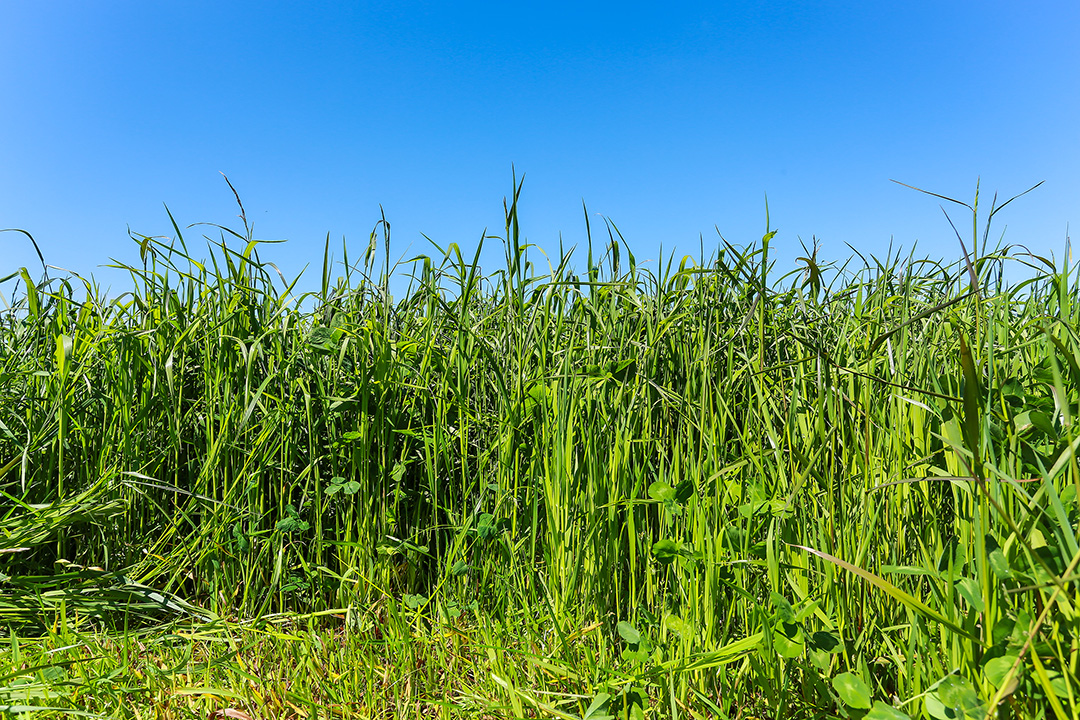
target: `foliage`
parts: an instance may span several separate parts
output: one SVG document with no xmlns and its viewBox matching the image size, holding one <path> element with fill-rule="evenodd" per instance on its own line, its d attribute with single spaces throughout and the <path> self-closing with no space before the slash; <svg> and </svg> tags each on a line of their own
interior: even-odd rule
<svg viewBox="0 0 1080 720">
<path fill-rule="evenodd" d="M 78 275 L 33 282 L 25 268 L 5 280 L 18 285 L 0 324 L 0 620 L 12 652 L 10 670 L 0 669 L 0 703 L 131 715 L 139 703 L 204 695 L 258 712 L 391 717 L 428 711 L 572 717 L 982 717 L 996 709 L 1015 717 L 1071 717 L 1080 713 L 1076 607 L 1080 359 L 1078 274 L 1048 259 L 974 246 L 955 266 L 896 256 L 825 268 L 808 252 L 799 269 L 777 278 L 770 255 L 774 231 L 747 249 L 721 241 L 716 256 L 641 267 L 612 224 L 578 273 L 567 251 L 543 272 L 519 231 L 517 184 L 506 210 L 506 267 L 486 275 L 455 246 L 418 260 L 403 298 L 392 298 L 388 224 L 379 222 L 359 263 L 345 255 L 336 281 L 327 241 L 319 290 L 299 295 L 261 255 L 249 228 L 219 228 L 207 262 L 195 260 L 178 225 L 173 240 L 136 236 L 142 264 L 127 267 L 135 289 L 111 300 Z M 1002 279 L 1009 263 L 1024 263 L 1035 273 L 1011 286 Z M 110 695 L 103 677 L 136 689 L 131 696 Z M 296 691 L 299 668 L 322 680 Z M 174 717 L 214 708 L 181 703 Z M 277 680 L 251 679 L 262 666 Z"/>
</svg>

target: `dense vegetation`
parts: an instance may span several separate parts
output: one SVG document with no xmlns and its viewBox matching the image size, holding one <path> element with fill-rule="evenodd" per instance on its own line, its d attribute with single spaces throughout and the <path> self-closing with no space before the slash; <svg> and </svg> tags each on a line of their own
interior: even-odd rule
<svg viewBox="0 0 1080 720">
<path fill-rule="evenodd" d="M 868 717 L 1076 717 L 1080 711 L 1076 578 L 1080 363 L 1078 275 L 1070 265 L 1018 252 L 990 252 L 976 234 L 957 265 L 892 256 L 825 268 L 810 251 L 790 274 L 777 277 L 769 251 L 774 232 L 747 249 L 719 240 L 715 255 L 644 268 L 609 223 L 577 271 L 568 251 L 550 261 L 518 236 L 517 187 L 506 209 L 505 268 L 485 273 L 453 244 L 441 257 L 419 259 L 402 298 L 390 297 L 389 226 L 379 223 L 362 258 L 323 259 L 321 288 L 301 297 L 261 254 L 249 230 L 222 229 L 201 263 L 177 226 L 172 240 L 140 236 L 131 292 L 107 300 L 93 281 L 73 276 L 34 281 L 24 268 L 3 280 L 10 300 L 0 322 L 0 705 L 15 713 L 43 707 L 114 717 L 389 717 Z"/>
</svg>

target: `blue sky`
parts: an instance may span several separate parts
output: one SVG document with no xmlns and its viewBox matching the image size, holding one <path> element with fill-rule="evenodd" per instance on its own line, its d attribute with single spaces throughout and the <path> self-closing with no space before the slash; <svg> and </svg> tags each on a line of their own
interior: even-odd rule
<svg viewBox="0 0 1080 720">
<path fill-rule="evenodd" d="M 520 219 L 526 238 L 549 252 L 584 241 L 583 199 L 596 225 L 604 215 L 615 222 L 640 260 L 657 258 L 661 247 L 677 256 L 716 250 L 716 229 L 737 245 L 755 242 L 765 230 L 765 195 L 786 265 L 816 235 L 825 258 L 847 258 L 851 250 L 881 255 L 892 242 L 934 257 L 957 258 L 958 244 L 934 199 L 893 184 L 891 178 L 970 201 L 981 176 L 984 204 L 1046 182 L 996 217 L 1007 241 L 1061 256 L 1068 222 L 1080 222 L 1080 5 L 1074 2 L 800 2 L 479 4 L 475 3 L 91 2 L 9 0 L 0 7 L 0 225 L 32 232 L 50 263 L 117 283 L 102 266 L 112 257 L 136 263 L 139 254 L 126 229 L 149 235 L 172 235 L 164 204 L 181 223 L 236 224 L 237 207 L 219 172 L 225 172 L 240 193 L 258 238 L 289 240 L 263 253 L 291 276 L 307 263 L 314 281 L 327 233 L 360 254 L 383 206 L 392 226 L 394 257 L 435 251 L 420 233 L 471 252 L 484 229 L 501 233 L 502 198 L 511 191 L 511 165 L 525 177 Z M 0 276 L 37 261 L 24 237 L 0 233 Z M 491 247 L 484 268 L 495 269 L 501 252 Z M 952 213 L 960 228 L 971 227 L 962 211 Z"/>
</svg>

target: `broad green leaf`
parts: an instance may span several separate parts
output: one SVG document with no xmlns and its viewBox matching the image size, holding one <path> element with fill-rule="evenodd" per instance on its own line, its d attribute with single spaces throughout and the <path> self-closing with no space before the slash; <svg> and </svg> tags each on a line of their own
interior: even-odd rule
<svg viewBox="0 0 1080 720">
<path fill-rule="evenodd" d="M 998 645 L 1008 643 L 1016 628 L 1016 621 L 1010 617 L 1005 617 L 998 620 L 992 630 L 992 645 Z"/>
<path fill-rule="evenodd" d="M 988 556 L 988 561 L 991 569 L 995 576 L 1000 580 L 1011 579 L 1013 575 L 1008 559 L 1002 549 L 998 548 L 991 551 Z"/>
<path fill-rule="evenodd" d="M 871 690 L 861 678 L 848 671 L 832 678 L 832 684 L 839 697 L 847 706 L 858 709 L 871 709 Z"/>
<path fill-rule="evenodd" d="M 582 720 L 606 720 L 612 716 L 608 712 L 608 707 L 611 695 L 605 692 L 600 692 L 595 696 L 582 717 Z"/>
<path fill-rule="evenodd" d="M 484 513 L 480 515 L 476 528 L 476 533 L 480 539 L 487 540 L 497 536 L 500 530 L 499 526 L 493 514 L 488 513 Z"/>
<path fill-rule="evenodd" d="M 1010 653 L 1006 655 L 993 658 L 989 660 L 985 663 L 984 670 L 985 677 L 996 687 L 1000 688 L 1008 673 L 1016 662 L 1018 655 Z"/>
<path fill-rule="evenodd" d="M 654 482 L 649 486 L 648 491 L 649 496 L 656 500 L 666 502 L 671 502 L 675 500 L 676 496 L 676 490 L 666 483 L 658 480 Z"/>
<path fill-rule="evenodd" d="M 1017 421 L 1019 425 L 1022 418 L 1026 419 L 1035 429 L 1049 437 L 1053 438 L 1057 436 L 1057 431 L 1050 417 L 1044 412 L 1037 410 L 1033 410 L 1018 417 Z"/>
<path fill-rule="evenodd" d="M 980 613 L 985 609 L 985 604 L 982 593 L 977 581 L 967 577 L 963 577 L 956 580 L 956 588 L 959 593 L 967 602 L 971 608 Z"/>
<path fill-rule="evenodd" d="M 541 383 L 534 381 L 528 390 L 524 398 L 523 407 L 525 413 L 530 414 L 542 407 L 549 394 L 547 386 Z"/>
<path fill-rule="evenodd" d="M 284 533 L 301 533 L 307 531 L 310 527 L 309 523 L 294 515 L 293 514 L 276 522 L 275 529 Z"/>
<path fill-rule="evenodd" d="M 1049 670 L 1047 673 L 1052 691 L 1058 698 L 1065 699 L 1069 698 L 1069 683 L 1060 671 Z"/>
<path fill-rule="evenodd" d="M 782 622 L 789 623 L 794 623 L 796 619 L 795 613 L 790 602 L 783 596 L 773 591 L 770 596 L 773 608 Z"/>
<path fill-rule="evenodd" d="M 827 674 L 832 663 L 832 656 L 827 652 L 820 650 L 811 648 L 809 652 L 808 656 L 812 665 L 818 669 L 823 674 Z"/>
<path fill-rule="evenodd" d="M 969 707 L 973 708 L 982 705 L 974 688 L 968 679 L 957 675 L 953 675 L 947 678 L 934 690 L 944 702 L 953 707 Z"/>
<path fill-rule="evenodd" d="M 839 638 L 835 633 L 823 631 L 817 631 L 812 634 L 810 644 L 814 649 L 820 650 L 830 654 L 836 654 L 842 652 L 843 648 Z"/>
<path fill-rule="evenodd" d="M 782 632 L 778 631 L 774 631 L 773 636 L 773 646 L 779 656 L 791 659 L 797 658 L 802 655 L 805 648 L 804 643 L 790 639 Z"/>
<path fill-rule="evenodd" d="M 1008 378 L 1000 387 L 1001 394 L 1011 402 L 1021 402 L 1025 396 L 1025 391 L 1022 383 L 1016 378 Z"/>
<path fill-rule="evenodd" d="M 664 626 L 668 629 L 676 633 L 684 639 L 692 639 L 694 636 L 694 629 L 691 624 L 677 615 L 671 614 L 664 617 Z"/>
<path fill-rule="evenodd" d="M 985 705 L 980 699 L 974 688 L 967 679 L 956 675 L 951 675 L 939 682 L 934 689 L 925 696 L 925 706 L 928 713 L 939 720 L 982 720 L 985 716 Z"/>
<path fill-rule="evenodd" d="M 674 540 L 668 539 L 663 539 L 656 542 L 653 546 L 652 551 L 655 558 L 660 562 L 664 564 L 669 564 L 679 556 L 682 549 L 680 543 Z"/>
<path fill-rule="evenodd" d="M 679 481 L 675 489 L 675 501 L 681 504 L 686 504 L 695 493 L 695 487 L 691 479 L 687 478 L 684 478 Z"/>
<path fill-rule="evenodd" d="M 335 331 L 328 327 L 319 326 L 314 328 L 311 332 L 308 342 L 314 348 L 321 350 L 331 350 L 335 339 Z"/>
<path fill-rule="evenodd" d="M 1076 503 L 1077 493 L 1076 485 L 1070 484 L 1064 488 L 1060 494 L 1060 501 L 1066 506 Z"/>
<path fill-rule="evenodd" d="M 421 595 L 407 594 L 402 597 L 403 602 L 410 609 L 415 610 L 419 608 L 427 602 L 427 598 Z"/>
<path fill-rule="evenodd" d="M 640 633 L 627 621 L 620 621 L 617 625 L 617 632 L 624 641 L 631 645 L 637 645 L 641 643 L 642 637 Z"/>
</svg>

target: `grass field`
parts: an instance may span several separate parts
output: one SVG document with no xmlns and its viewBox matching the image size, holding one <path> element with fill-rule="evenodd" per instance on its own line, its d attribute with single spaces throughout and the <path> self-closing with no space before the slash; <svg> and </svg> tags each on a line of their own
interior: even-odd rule
<svg viewBox="0 0 1080 720">
<path fill-rule="evenodd" d="M 408 268 L 389 268 L 389 227 L 380 222 L 360 257 L 323 258 L 320 288 L 300 297 L 244 226 L 194 241 L 178 225 L 171 240 L 140 237 L 130 293 L 107 299 L 92 280 L 71 276 L 35 280 L 26 269 L 4 268 L 0 353 L 0 710 L 126 718 L 668 717 L 673 718 L 1059 718 L 1080 716 L 1077 603 L 1080 361 L 1080 274 L 1073 264 L 987 246 L 988 212 L 974 205 L 961 261 L 951 265 L 899 255 L 822 268 L 811 252 L 783 275 L 770 259 L 772 232 L 748 248 L 717 240 L 714 254 L 641 266 L 611 225 L 590 228 L 589 246 L 548 258 L 519 239 L 516 186 L 506 208 L 504 267 L 485 273 L 455 245 Z M 408 290 L 390 297 L 393 278 Z"/>
</svg>

